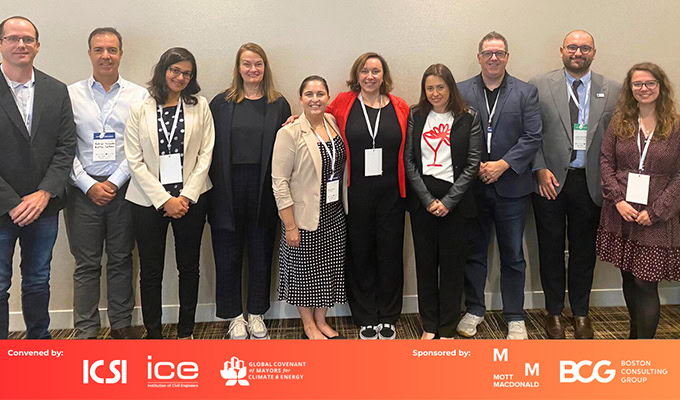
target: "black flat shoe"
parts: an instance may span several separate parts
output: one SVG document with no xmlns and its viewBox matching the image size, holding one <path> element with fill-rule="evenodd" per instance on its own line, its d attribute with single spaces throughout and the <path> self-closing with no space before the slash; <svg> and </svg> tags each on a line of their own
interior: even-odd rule
<svg viewBox="0 0 680 400">
<path fill-rule="evenodd" d="M 336 335 L 338 336 L 329 337 L 327 336 L 326 335 L 327 339 L 332 340 L 336 339 L 341 340 L 347 339 L 346 337 L 340 334 Z"/>
</svg>

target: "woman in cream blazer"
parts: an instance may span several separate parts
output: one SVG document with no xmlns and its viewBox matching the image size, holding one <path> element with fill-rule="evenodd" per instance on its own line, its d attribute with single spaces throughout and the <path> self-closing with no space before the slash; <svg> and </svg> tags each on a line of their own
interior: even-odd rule
<svg viewBox="0 0 680 400">
<path fill-rule="evenodd" d="M 272 187 L 282 221 L 282 230 L 279 261 L 280 269 L 279 298 L 297 307 L 304 325 L 304 338 L 321 339 L 343 337 L 327 324 L 325 317 L 329 307 L 346 302 L 344 274 L 346 235 L 345 213 L 347 209 L 345 164 L 346 160 L 345 146 L 334 119 L 330 114 L 324 114 L 329 98 L 327 82 L 319 76 L 310 76 L 303 81 L 300 87 L 300 99 L 304 112 L 300 118 L 279 130 L 274 146 L 272 165 Z"/>
<path fill-rule="evenodd" d="M 149 90 L 151 96 L 141 103 L 132 106 L 126 126 L 125 151 L 131 173 L 131 182 L 125 198 L 133 204 L 134 228 L 140 259 L 140 289 L 143 316 L 148 338 L 159 339 L 163 337 L 161 323 L 161 293 L 166 239 L 168 224 L 172 224 L 175 241 L 176 262 L 179 273 L 180 312 L 177 333 L 177 338 L 192 338 L 199 283 L 199 262 L 202 232 L 205 224 L 207 204 L 203 194 L 212 187 L 208 175 L 214 143 L 214 125 L 206 98 L 194 95 L 200 91 L 196 78 L 196 63 L 192 54 L 184 48 L 172 48 L 164 53 L 155 67 Z"/>
</svg>

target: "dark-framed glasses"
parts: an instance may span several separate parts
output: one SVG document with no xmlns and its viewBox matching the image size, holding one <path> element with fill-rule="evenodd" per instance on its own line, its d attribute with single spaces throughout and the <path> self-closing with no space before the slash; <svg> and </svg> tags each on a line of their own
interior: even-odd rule
<svg viewBox="0 0 680 400">
<path fill-rule="evenodd" d="M 592 52 L 593 48 L 592 46 L 586 45 L 577 46 L 577 45 L 572 44 L 564 47 L 567 51 L 567 52 L 571 54 L 575 54 L 577 50 L 580 50 L 582 54 L 586 55 Z"/>
<path fill-rule="evenodd" d="M 7 41 L 9 44 L 14 45 L 18 44 L 21 40 L 25 45 L 32 45 L 36 43 L 36 38 L 29 36 L 22 36 L 12 35 L 10 36 L 6 36 L 1 38 L 2 41 Z"/>
<path fill-rule="evenodd" d="M 173 76 L 173 77 L 177 77 L 181 75 L 186 79 L 189 80 L 191 79 L 193 75 L 191 71 L 183 71 L 177 68 L 173 67 L 169 67 L 168 70 Z"/>
<path fill-rule="evenodd" d="M 486 50 L 479 53 L 482 57 L 484 59 L 491 59 L 494 55 L 499 59 L 504 59 L 507 55 L 508 54 L 506 51 L 502 50 L 494 51 Z"/>
<path fill-rule="evenodd" d="M 632 87 L 637 90 L 641 90 L 644 85 L 647 89 L 652 90 L 656 89 L 658 86 L 658 81 L 656 80 L 652 80 L 648 81 L 636 81 L 631 83 Z"/>
</svg>

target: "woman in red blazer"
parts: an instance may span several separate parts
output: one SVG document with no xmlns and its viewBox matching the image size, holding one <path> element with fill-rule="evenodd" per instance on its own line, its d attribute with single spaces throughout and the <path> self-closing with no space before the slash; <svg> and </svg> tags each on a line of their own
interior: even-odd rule
<svg viewBox="0 0 680 400">
<path fill-rule="evenodd" d="M 354 62 L 347 83 L 350 91 L 339 94 L 327 109 L 336 119 L 346 146 L 348 179 L 348 221 L 349 254 L 346 272 L 348 299 L 355 322 L 360 328 L 360 339 L 394 339 L 396 335 L 395 324 L 402 312 L 403 262 L 402 258 L 404 226 L 405 171 L 403 158 L 409 110 L 407 103 L 401 98 L 391 95 L 392 81 L 389 68 L 383 57 L 375 53 L 365 53 Z"/>
</svg>

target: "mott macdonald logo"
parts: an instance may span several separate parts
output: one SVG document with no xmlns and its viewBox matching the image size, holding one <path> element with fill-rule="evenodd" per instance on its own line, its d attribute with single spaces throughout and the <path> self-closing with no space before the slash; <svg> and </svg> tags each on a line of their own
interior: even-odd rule
<svg viewBox="0 0 680 400">
<path fill-rule="evenodd" d="M 573 383 L 577 382 L 584 383 L 590 383 L 594 381 L 602 383 L 609 383 L 615 378 L 616 370 L 611 368 L 602 370 L 605 367 L 611 366 L 611 362 L 608 360 L 603 360 L 599 361 L 593 365 L 593 362 L 589 360 L 583 360 L 578 362 L 567 360 L 560 360 L 560 383 Z M 585 373 L 585 377 L 582 372 L 583 370 Z M 588 371 L 591 374 L 588 376 Z"/>
<path fill-rule="evenodd" d="M 226 380 L 225 386 L 234 386 L 238 385 L 243 386 L 250 386 L 249 380 L 245 379 L 247 372 L 247 368 L 244 361 L 239 359 L 235 356 L 230 359 L 224 363 L 224 368 L 220 371 L 222 378 Z"/>
</svg>

